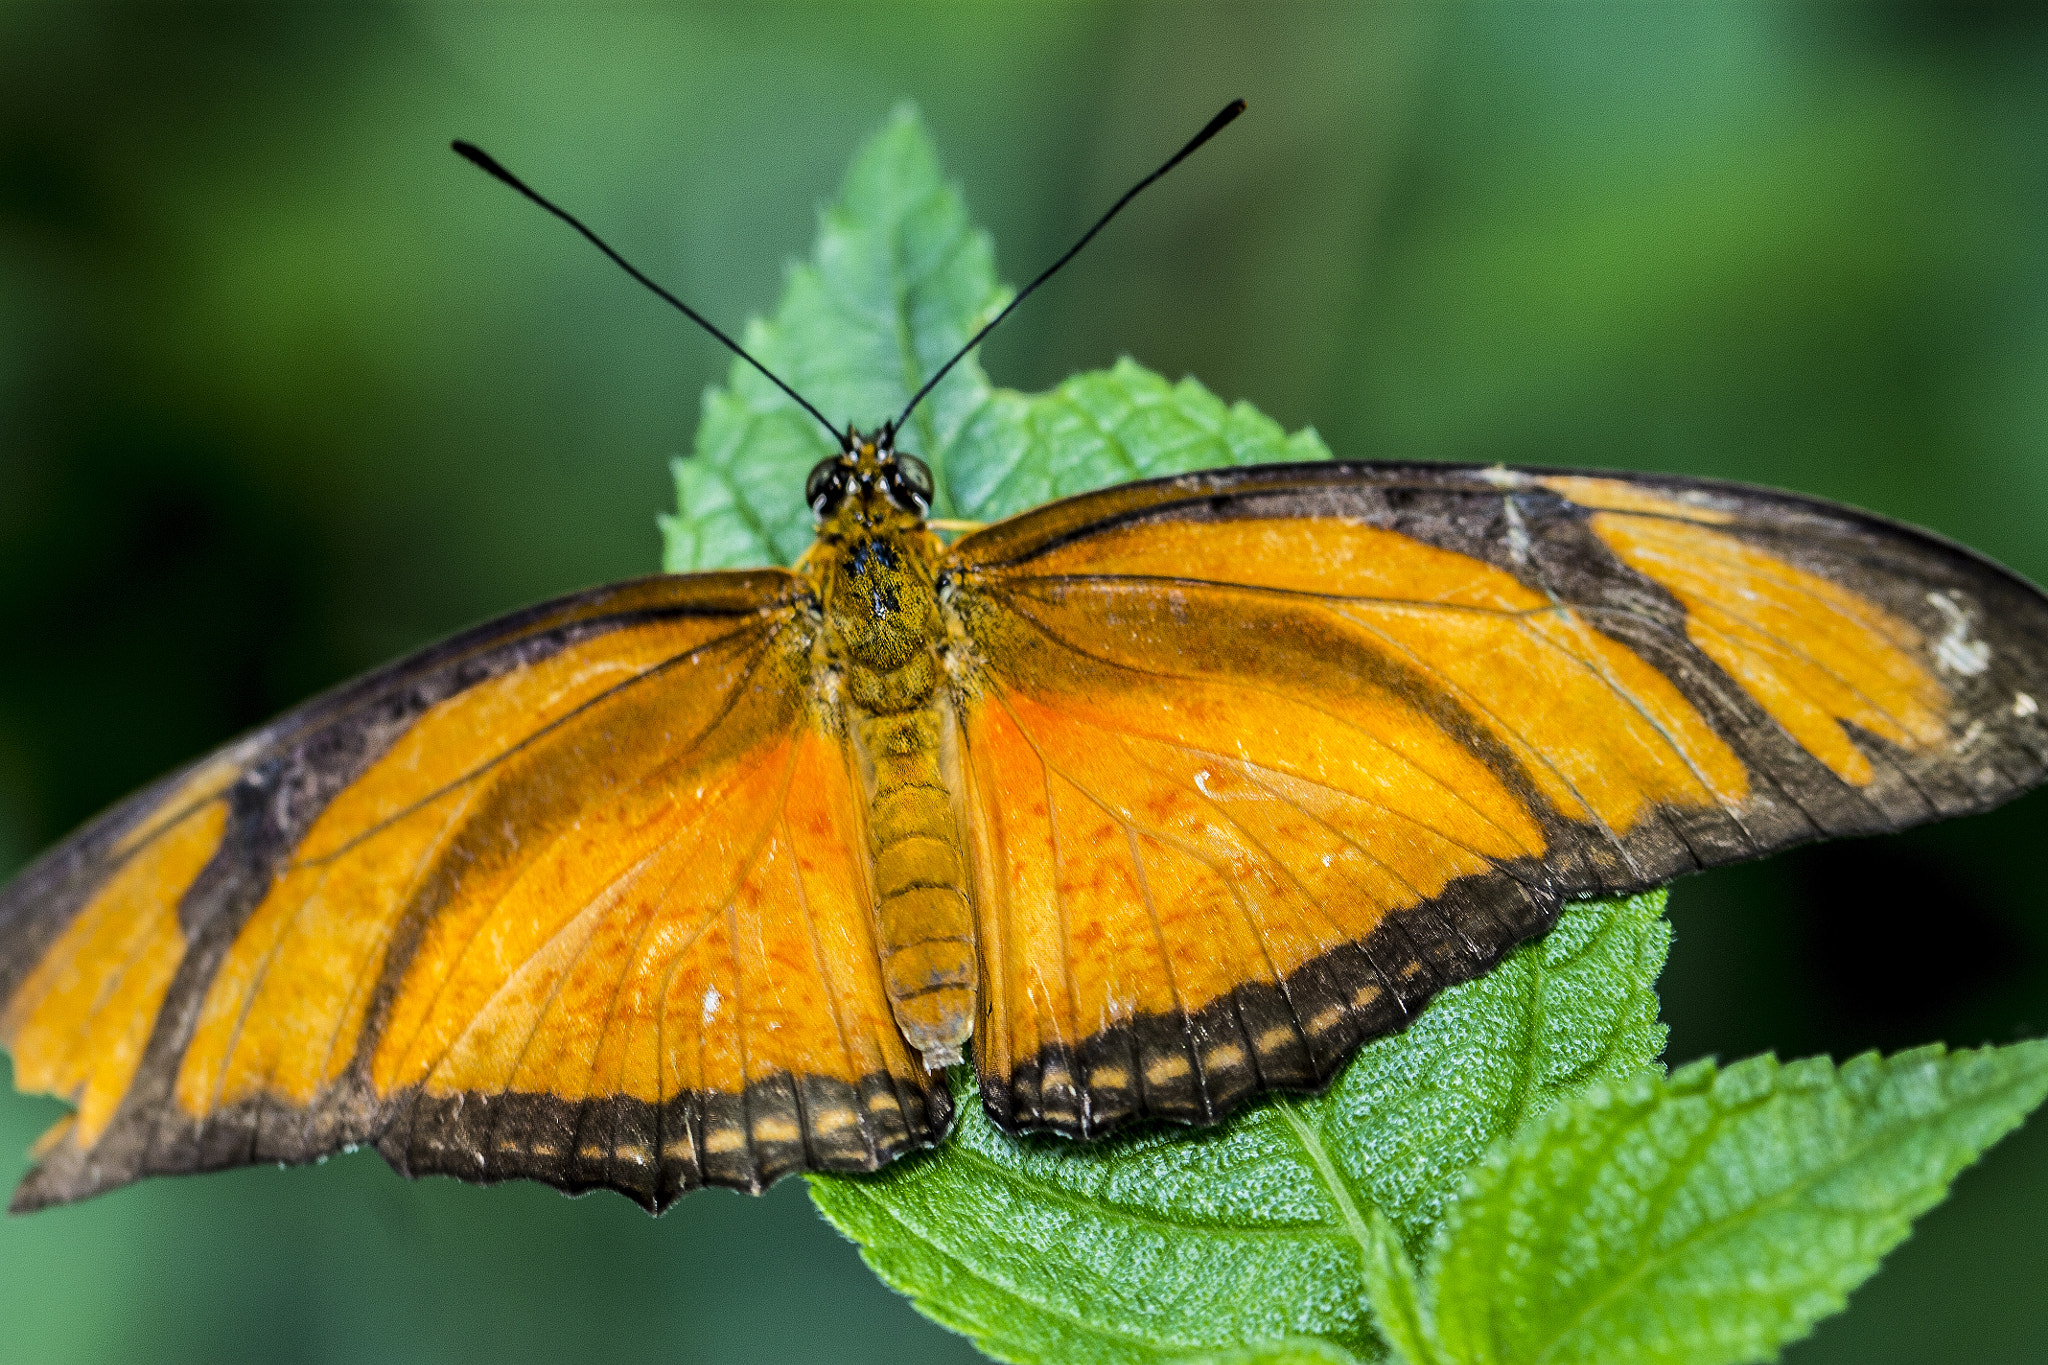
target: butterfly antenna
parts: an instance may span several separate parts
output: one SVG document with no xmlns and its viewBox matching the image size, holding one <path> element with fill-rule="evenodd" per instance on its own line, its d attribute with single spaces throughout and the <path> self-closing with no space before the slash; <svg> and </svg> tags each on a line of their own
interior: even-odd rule
<svg viewBox="0 0 2048 1365">
<path fill-rule="evenodd" d="M 819 421 L 843 450 L 847 440 L 821 412 L 719 328 L 621 256 L 580 220 L 527 185 L 484 151 L 469 142 L 457 140 L 450 144 L 456 153 L 572 227 L 626 273 L 688 317 L 767 378 L 797 404 Z"/>
<path fill-rule="evenodd" d="M 1098 232 L 1141 192 L 1158 180 L 1198 149 L 1246 110 L 1247 102 L 1238 98 L 1222 109 L 1183 147 L 1154 171 L 1135 184 L 1060 257 L 1021 291 L 926 381 L 887 429 L 891 433 L 899 430 L 917 406 L 951 369 L 971 351 L 1034 291 L 1078 254 Z"/>
</svg>

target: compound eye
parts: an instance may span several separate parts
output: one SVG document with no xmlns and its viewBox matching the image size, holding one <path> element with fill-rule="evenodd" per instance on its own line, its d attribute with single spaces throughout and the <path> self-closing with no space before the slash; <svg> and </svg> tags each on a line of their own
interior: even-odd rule
<svg viewBox="0 0 2048 1365">
<path fill-rule="evenodd" d="M 833 499 L 839 492 L 839 457 L 833 456 L 821 461 L 812 469 L 807 477 L 805 488 L 805 501 L 815 513 L 823 513 L 825 503 Z"/>
<path fill-rule="evenodd" d="M 920 512 L 930 507 L 934 493 L 934 482 L 932 473 L 928 465 L 916 456 L 898 452 L 895 458 L 898 485 L 915 497 Z"/>
</svg>

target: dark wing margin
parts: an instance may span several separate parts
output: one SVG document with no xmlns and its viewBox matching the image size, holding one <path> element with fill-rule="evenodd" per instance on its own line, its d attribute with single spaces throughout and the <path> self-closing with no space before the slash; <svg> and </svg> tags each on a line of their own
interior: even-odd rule
<svg viewBox="0 0 2048 1365">
<path fill-rule="evenodd" d="M 1362 1042 L 1402 1027 L 1434 992 L 1482 973 L 1515 943 L 1549 929 L 1564 898 L 1628 892 L 1816 838 L 1877 833 L 1990 808 L 2042 782 L 2048 762 L 2048 597 L 2006 569 L 1927 532 L 1823 500 L 1716 481 L 1591 470 L 1333 463 L 1232 469 L 1133 484 L 1056 503 L 961 539 L 951 550 L 941 584 L 973 647 L 959 699 L 974 803 L 984 823 L 983 950 L 990 980 L 979 1042 L 985 1108 L 1004 1127 L 1090 1135 L 1142 1117 L 1213 1123 L 1253 1094 L 1325 1085 Z M 1080 922 L 1105 941 L 1092 950 L 1140 966 L 1096 983 L 1063 941 Z M 1105 883 L 1151 903 L 1150 923 L 1087 897 Z M 1237 909 L 1175 911 L 1174 875 Z M 1029 902 L 1031 856 L 1057 867 L 1040 916 Z M 1177 935 L 1232 964 L 1220 978 Z"/>
<path fill-rule="evenodd" d="M 488 851 L 474 820 L 487 812 L 507 832 L 496 852 L 518 848 L 521 819 L 573 822 L 605 793 L 570 789 L 605 741 L 608 715 L 632 713 L 656 737 L 685 747 L 690 735 L 663 732 L 659 688 L 687 698 L 702 675 L 700 709 L 728 745 L 741 742 L 731 688 L 750 696 L 808 645 L 809 593 L 792 574 L 769 571 L 650 578 L 565 597 L 482 625 L 315 699 L 114 807 L 47 853 L 0 891 L 0 1038 L 14 1055 L 16 1085 L 63 1095 L 78 1111 L 45 1136 L 12 1204 L 18 1210 L 86 1197 L 148 1175 L 311 1160 L 352 1145 L 376 1144 L 402 1173 L 442 1172 L 474 1180 L 536 1178 L 569 1190 L 614 1187 L 654 1209 L 704 1182 L 755 1189 L 793 1168 L 867 1169 L 944 1131 L 943 1104 L 899 1093 L 893 1076 L 810 1076 L 757 1067 L 737 1091 L 661 1089 L 654 1102 L 623 1092 L 444 1094 L 431 1083 L 379 1084 L 369 1064 L 405 969 L 459 876 L 424 858 L 410 881 L 370 864 L 396 846 L 443 847 L 404 832 L 442 820 L 446 849 L 473 861 Z M 755 729 L 801 713 L 799 680 L 777 677 L 782 703 L 747 714 Z M 328 1008 L 312 1041 L 295 1040 L 288 999 L 295 992 Z M 511 788 L 459 819 L 469 792 L 516 772 Z M 811 1133 L 807 1115 L 837 1116 L 835 1142 Z M 442 726 L 439 748 L 422 740 L 428 720 Z M 886 1109 L 866 1102 L 887 1088 Z"/>
<path fill-rule="evenodd" d="M 382 752 L 425 710 L 463 690 L 552 656 L 564 648 L 633 624 L 684 614 L 744 615 L 786 604 L 795 591 L 776 575 L 733 575 L 699 603 L 681 601 L 671 578 L 657 577 L 574 594 L 497 618 L 318 695 L 274 720 L 120 801 L 39 857 L 0 890 L 0 1002 L 9 1001 L 50 942 L 75 916 L 80 906 L 139 848 L 182 819 L 218 801 L 248 800 L 259 789 L 273 806 L 276 852 L 288 850 L 327 801 Z"/>
</svg>

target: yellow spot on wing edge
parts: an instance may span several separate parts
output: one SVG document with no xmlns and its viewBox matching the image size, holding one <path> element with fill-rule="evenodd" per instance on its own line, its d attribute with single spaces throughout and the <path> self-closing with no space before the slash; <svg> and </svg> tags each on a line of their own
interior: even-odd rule
<svg viewBox="0 0 2048 1365">
<path fill-rule="evenodd" d="M 1224 1070 L 1244 1065 L 1246 1058 L 1243 1049 L 1234 1045 L 1225 1045 L 1212 1049 L 1204 1058 L 1204 1063 L 1211 1070 Z"/>
<path fill-rule="evenodd" d="M 1189 1063 L 1184 1056 L 1173 1054 L 1161 1058 L 1148 1066 L 1143 1074 L 1147 1083 L 1157 1086 L 1183 1078 L 1190 1072 Z"/>
<path fill-rule="evenodd" d="M 723 1125 L 709 1129 L 706 1133 L 702 1144 L 706 1153 L 721 1154 L 738 1150 L 745 1146 L 747 1141 L 746 1132 L 736 1125 Z"/>
<path fill-rule="evenodd" d="M 773 1116 L 762 1116 L 755 1119 L 751 1129 L 757 1142 L 792 1143 L 800 1141 L 802 1134 L 797 1123 L 789 1119 Z"/>
<path fill-rule="evenodd" d="M 849 1107 L 832 1107 L 812 1111 L 811 1126 L 813 1131 L 821 1136 L 834 1134 L 860 1126 L 859 1115 Z"/>
<path fill-rule="evenodd" d="M 1299 1035 L 1292 1026 L 1276 1026 L 1263 1031 L 1255 1041 L 1255 1047 L 1261 1053 L 1268 1053 L 1298 1041 Z"/>
</svg>

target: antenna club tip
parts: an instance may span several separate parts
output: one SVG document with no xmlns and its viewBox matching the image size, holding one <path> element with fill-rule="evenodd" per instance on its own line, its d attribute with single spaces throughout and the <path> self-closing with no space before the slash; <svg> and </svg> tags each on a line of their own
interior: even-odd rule
<svg viewBox="0 0 2048 1365">
<path fill-rule="evenodd" d="M 493 157 L 474 144 L 462 139 L 455 139 L 450 144 L 451 149 L 465 160 L 503 183 L 530 195 L 530 191 Z"/>
<path fill-rule="evenodd" d="M 1185 156 L 1231 123 L 1248 108 L 1248 102 L 1240 97 L 1224 106 L 1195 137 L 1181 155 Z"/>
</svg>

